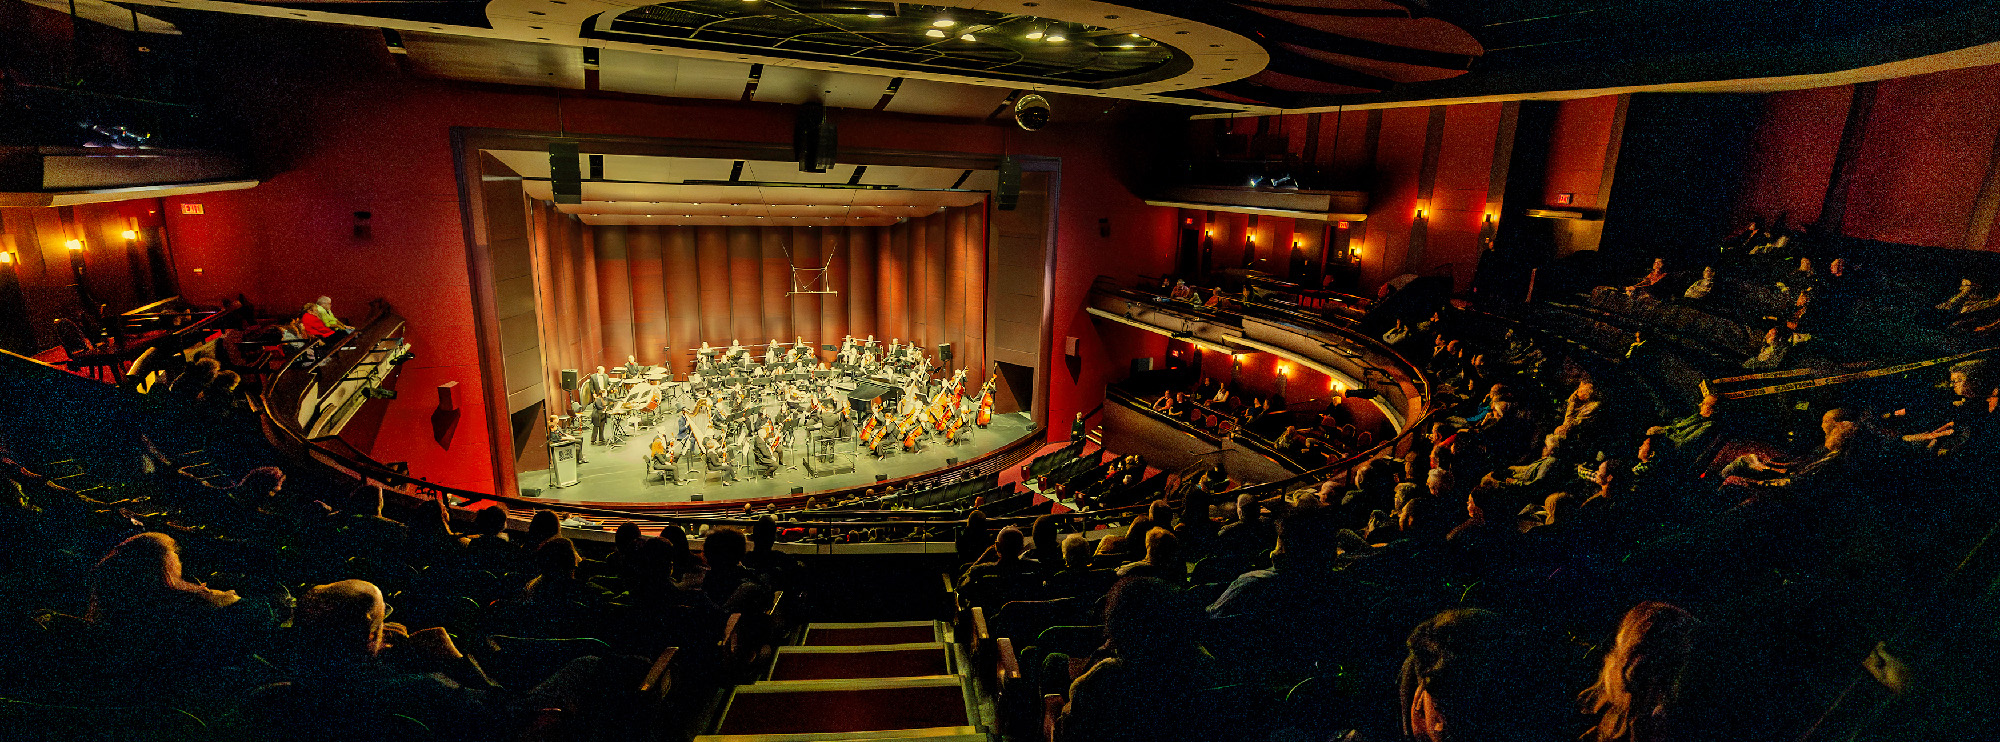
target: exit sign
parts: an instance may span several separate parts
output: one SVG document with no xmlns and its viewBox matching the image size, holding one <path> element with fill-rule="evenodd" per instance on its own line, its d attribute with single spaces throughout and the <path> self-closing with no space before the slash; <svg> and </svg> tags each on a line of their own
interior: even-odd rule
<svg viewBox="0 0 2000 742">
<path fill-rule="evenodd" d="M 200 215 L 204 214 L 203 205 L 199 203 L 183 203 L 181 206 L 181 213 L 184 215 Z"/>
</svg>

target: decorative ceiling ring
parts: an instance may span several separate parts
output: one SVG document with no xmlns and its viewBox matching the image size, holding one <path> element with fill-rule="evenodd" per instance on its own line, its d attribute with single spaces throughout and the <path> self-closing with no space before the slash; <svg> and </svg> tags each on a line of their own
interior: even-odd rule
<svg viewBox="0 0 2000 742">
<path fill-rule="evenodd" d="M 622 0 L 587 0 L 561 6 L 589 12 L 578 15 L 578 43 L 628 49 L 666 50 L 675 54 L 974 84 L 1022 86 L 1043 90 L 1140 99 L 1247 77 L 1267 66 L 1271 54 L 1247 36 L 1199 21 L 1093 0 L 973 0 L 929 5 L 847 2 L 821 4 L 820 0 L 671 0 L 643 5 Z M 494 0 L 487 9 L 497 29 L 547 0 Z M 778 33 L 788 24 L 804 26 L 809 18 L 815 37 L 802 38 L 800 33 Z M 770 24 L 763 42 L 758 30 L 739 27 L 738 22 Z M 929 27 L 911 21 L 933 17 L 953 22 Z M 928 48 L 943 56 L 925 59 L 914 51 Z M 1032 40 L 1027 35 L 1050 28 Z"/>
</svg>

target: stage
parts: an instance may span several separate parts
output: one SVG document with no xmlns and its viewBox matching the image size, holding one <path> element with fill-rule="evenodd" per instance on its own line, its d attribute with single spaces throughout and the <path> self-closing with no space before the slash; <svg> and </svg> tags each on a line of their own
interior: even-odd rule
<svg viewBox="0 0 2000 742">
<path fill-rule="evenodd" d="M 548 468 L 519 474 L 520 495 L 566 502 L 609 502 L 632 503 L 685 502 L 699 492 L 707 502 L 789 496 L 794 488 L 803 486 L 805 493 L 872 485 L 879 473 L 891 480 L 945 467 L 949 458 L 963 462 L 992 451 L 1030 434 L 1034 424 L 1026 412 L 995 415 L 987 429 L 972 428 L 971 438 L 949 447 L 929 440 L 922 451 L 914 453 L 900 451 L 878 460 L 864 452 L 855 458 L 854 471 L 813 477 L 805 465 L 803 451 L 787 450 L 787 466 L 771 478 L 756 477 L 747 467 L 738 468 L 740 479 L 727 486 L 714 482 L 665 483 L 659 474 L 646 475 L 643 458 L 656 430 L 646 430 L 618 447 L 583 444 L 585 462 L 579 467 L 577 485 L 551 489 Z"/>
</svg>

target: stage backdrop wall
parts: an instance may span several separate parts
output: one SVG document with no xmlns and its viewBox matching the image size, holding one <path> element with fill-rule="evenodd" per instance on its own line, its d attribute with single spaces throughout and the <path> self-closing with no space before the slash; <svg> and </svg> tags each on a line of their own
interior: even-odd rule
<svg viewBox="0 0 2000 742">
<path fill-rule="evenodd" d="M 537 202 L 537 258 L 542 261 L 543 348 L 547 389 L 559 390 L 559 369 L 621 365 L 629 355 L 646 364 L 665 364 L 683 378 L 692 368 L 692 350 L 704 342 L 719 346 L 805 339 L 825 361 L 835 354 L 816 349 L 851 336 L 921 343 L 935 360 L 939 343 L 951 343 L 954 356 L 945 369 L 966 369 L 973 384 L 985 379 L 986 206 L 959 207 L 887 227 L 588 226 Z M 822 287 L 834 293 L 793 293 L 792 267 L 817 269 L 827 268 Z"/>
</svg>

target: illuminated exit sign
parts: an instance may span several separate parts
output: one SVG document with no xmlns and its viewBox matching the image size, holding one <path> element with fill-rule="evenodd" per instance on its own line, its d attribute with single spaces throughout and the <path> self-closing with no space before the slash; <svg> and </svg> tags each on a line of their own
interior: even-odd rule
<svg viewBox="0 0 2000 742">
<path fill-rule="evenodd" d="M 204 214 L 203 205 L 199 203 L 183 203 L 181 206 L 181 213 L 184 215 L 200 215 Z"/>
</svg>

